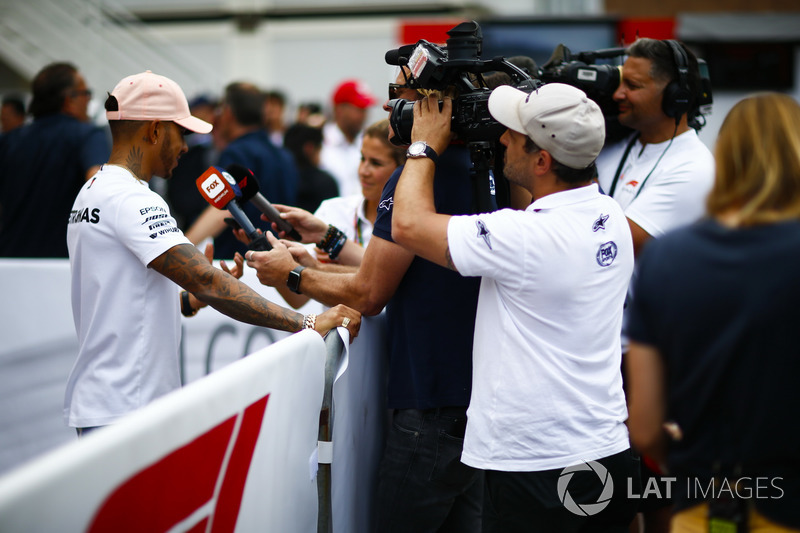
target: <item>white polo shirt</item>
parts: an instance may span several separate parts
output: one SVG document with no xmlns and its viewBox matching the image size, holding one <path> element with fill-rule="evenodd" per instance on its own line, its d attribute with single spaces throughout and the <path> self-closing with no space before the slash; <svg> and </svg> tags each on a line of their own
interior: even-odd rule
<svg viewBox="0 0 800 533">
<path fill-rule="evenodd" d="M 630 228 L 619 205 L 592 185 L 541 197 L 523 212 L 507 209 L 492 213 L 451 218 L 447 233 L 452 261 L 463 276 L 483 276 L 475 326 L 472 391 L 462 461 L 473 467 L 506 471 L 537 471 L 553 469 L 612 455 L 628 448 L 627 415 L 620 371 L 620 338 L 623 304 L 634 261 Z"/>
<path fill-rule="evenodd" d="M 147 266 L 152 260 L 176 245 L 190 243 L 177 226 L 164 200 L 122 167 L 107 165 L 84 185 L 76 198 L 68 226 L 67 236 L 72 282 L 72 310 L 79 343 L 79 353 L 68 380 L 65 397 L 64 416 L 68 426 L 89 427 L 109 424 L 180 386 L 179 359 L 180 325 L 178 286 L 169 279 Z"/>
<path fill-rule="evenodd" d="M 624 162 L 621 161 L 631 137 L 603 150 L 597 160 L 599 182 L 604 191 L 610 195 L 614 177 L 621 162 L 622 166 L 613 196 L 622 206 L 626 216 L 652 236 L 657 237 L 672 229 L 692 223 L 701 218 L 705 212 L 705 203 L 714 181 L 715 165 L 713 156 L 693 128 L 671 140 L 643 146 L 639 140 L 635 141 Z"/>
<path fill-rule="evenodd" d="M 631 137 L 603 149 L 596 162 L 598 170 L 598 180 L 605 193 L 611 194 L 612 185 L 618 169 L 620 174 L 613 192 L 613 197 L 622 207 L 626 216 L 655 239 L 668 231 L 696 222 L 704 215 L 706 200 L 714 182 L 715 162 L 712 154 L 699 138 L 693 128 L 669 141 L 643 145 L 637 138 L 626 158 L 624 154 L 632 138 Z M 623 349 L 627 350 L 626 324 L 624 322 L 622 333 Z M 628 298 L 634 298 L 631 284 Z"/>
</svg>

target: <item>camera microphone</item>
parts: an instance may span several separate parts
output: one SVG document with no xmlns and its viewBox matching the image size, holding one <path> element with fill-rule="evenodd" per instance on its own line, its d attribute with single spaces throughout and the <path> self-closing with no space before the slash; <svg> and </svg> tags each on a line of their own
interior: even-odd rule
<svg viewBox="0 0 800 533">
<path fill-rule="evenodd" d="M 385 62 L 389 65 L 402 66 L 406 65 L 411 54 L 416 46 L 414 43 L 410 45 L 404 45 L 396 49 L 389 50 L 385 54 Z"/>
<path fill-rule="evenodd" d="M 277 210 L 259 191 L 259 187 L 258 182 L 251 170 L 238 164 L 233 164 L 228 166 L 226 170 L 233 178 L 236 184 L 241 190 L 241 198 L 237 199 L 238 203 L 249 201 L 264 214 L 265 214 L 270 221 L 276 224 L 278 230 L 283 232 L 297 242 L 302 242 L 302 236 L 295 230 L 291 224 L 282 218 Z"/>
<path fill-rule="evenodd" d="M 217 167 L 211 166 L 196 180 L 196 186 L 205 200 L 210 204 L 220 210 L 227 209 L 245 232 L 250 240 L 249 249 L 260 251 L 273 249 L 263 234 L 259 233 L 237 202 L 237 197 L 241 197 L 241 192 L 234 179 L 229 173 Z"/>
</svg>

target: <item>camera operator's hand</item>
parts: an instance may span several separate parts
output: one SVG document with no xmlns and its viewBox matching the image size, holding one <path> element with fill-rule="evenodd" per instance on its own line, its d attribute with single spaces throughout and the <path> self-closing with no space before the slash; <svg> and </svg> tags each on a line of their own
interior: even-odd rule
<svg viewBox="0 0 800 533">
<path fill-rule="evenodd" d="M 412 142 L 425 141 L 438 155 L 442 154 L 450 143 L 453 136 L 451 131 L 452 101 L 451 97 L 445 97 L 442 101 L 442 107 L 440 111 L 438 98 L 434 96 L 429 96 L 415 103 L 414 108 L 414 117 L 411 138 Z"/>
</svg>

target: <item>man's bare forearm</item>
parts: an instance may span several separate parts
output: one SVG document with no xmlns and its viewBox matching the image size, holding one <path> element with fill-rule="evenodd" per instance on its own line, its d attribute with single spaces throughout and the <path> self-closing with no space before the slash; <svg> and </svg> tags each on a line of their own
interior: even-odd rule
<svg viewBox="0 0 800 533">
<path fill-rule="evenodd" d="M 340 263 L 325 263 L 319 262 L 314 268 L 320 271 L 331 273 L 344 274 L 352 274 L 358 271 L 358 267 L 356 266 L 339 264 Z"/>
<path fill-rule="evenodd" d="M 300 287 L 301 292 L 327 306 L 333 306 L 339 304 L 343 304 L 356 310 L 366 315 L 374 315 L 380 313 L 383 307 L 382 303 L 373 302 L 370 294 L 369 287 L 359 281 L 358 275 L 354 272 L 332 272 L 325 270 L 308 269 L 304 271 Z"/>
<path fill-rule="evenodd" d="M 226 315 L 236 320 L 254 325 L 292 332 L 299 331 L 303 325 L 303 314 L 275 304 L 266 299 L 236 279 L 236 284 L 242 286 L 244 290 L 234 290 L 225 295 L 220 291 L 212 290 L 195 296 L 200 300 Z M 233 277 L 223 273 L 221 273 L 231 278 Z"/>
<path fill-rule="evenodd" d="M 264 298 L 255 291 L 229 274 L 213 267 L 199 250 L 191 245 L 180 245 L 174 247 L 152 262 L 150 266 L 182 287 L 193 294 L 200 300 L 233 319 L 254 325 L 292 332 L 302 330 L 303 320 L 302 314 L 280 306 Z"/>
</svg>

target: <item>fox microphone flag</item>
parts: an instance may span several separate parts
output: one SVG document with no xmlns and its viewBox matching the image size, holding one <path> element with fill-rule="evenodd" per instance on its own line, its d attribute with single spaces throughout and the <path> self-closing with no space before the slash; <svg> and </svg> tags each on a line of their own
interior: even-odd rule
<svg viewBox="0 0 800 533">
<path fill-rule="evenodd" d="M 197 187 L 204 199 L 210 204 L 220 210 L 227 209 L 245 232 L 250 240 L 249 249 L 260 251 L 272 248 L 265 236 L 258 231 L 237 202 L 237 197 L 241 197 L 241 192 L 232 176 L 227 172 L 217 167 L 211 166 L 196 180 Z"/>
</svg>

